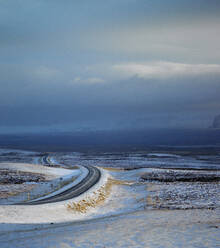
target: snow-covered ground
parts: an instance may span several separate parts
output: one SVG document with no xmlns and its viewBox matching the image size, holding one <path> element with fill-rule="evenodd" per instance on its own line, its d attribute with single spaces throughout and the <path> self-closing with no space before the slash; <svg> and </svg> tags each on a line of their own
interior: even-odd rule
<svg viewBox="0 0 220 248">
<path fill-rule="evenodd" d="M 74 220 L 83 219 L 87 216 L 93 212 L 91 211 L 85 215 L 80 215 L 71 210 L 68 209 L 67 205 L 72 203 L 72 202 L 76 203 L 85 199 L 93 197 L 96 193 L 107 181 L 108 177 L 108 173 L 101 170 L 102 174 L 101 178 L 98 183 L 91 188 L 85 193 L 71 200 L 55 203 L 46 204 L 38 205 L 6 205 L 8 198 L 4 203 L 4 205 L 0 205 L 0 217 L 1 223 L 37 223 L 60 222 Z M 49 167 L 41 165 L 32 164 L 14 163 L 0 163 L 0 169 L 7 169 L 15 171 L 19 171 L 33 173 L 39 173 L 45 176 L 48 182 L 39 184 L 40 186 L 28 193 L 29 197 L 34 198 L 32 201 L 43 199 L 62 192 L 72 187 L 77 184 L 87 176 L 88 170 L 84 167 L 78 166 L 78 169 L 70 169 Z M 10 197 L 13 199 L 13 203 L 15 203 L 23 197 L 20 195 L 16 197 Z M 63 185 L 62 187 L 56 187 L 61 181 Z M 48 190 L 48 186 L 53 184 L 52 188 L 49 187 L 50 193 Z M 44 196 L 45 192 L 48 193 Z"/>
<path fill-rule="evenodd" d="M 127 247 L 132 248 L 157 248 L 161 247 L 166 248 L 180 248 L 184 247 L 191 248 L 219 248 L 220 224 L 219 220 L 220 212 L 211 210 L 171 210 L 173 211 L 152 210 L 148 211 L 145 210 L 117 216 L 113 216 L 109 218 L 102 218 L 77 222 L 62 223 L 56 224 L 45 224 L 15 225 L 19 227 L 20 231 L 12 231 L 8 232 L 8 226 L 0 225 L 0 242 L 1 248 L 21 248 L 25 247 L 38 248 L 76 248 L 111 248 L 115 247 L 119 248 L 123 248 Z M 13 223 L 10 228 L 13 229 Z"/>
<path fill-rule="evenodd" d="M 203 165 L 211 166 L 215 156 L 214 166 L 218 166 L 219 155 L 202 155 L 198 160 L 195 156 L 185 156 L 166 153 L 146 153 L 142 152 L 133 154 L 122 154 L 121 159 L 119 154 L 102 154 L 101 156 L 77 153 L 53 154 L 50 159 L 55 163 L 65 162 L 70 169 L 82 163 L 103 166 L 101 180 L 87 192 L 74 199 L 63 202 L 53 203 L 34 206 L 0 206 L 0 248 L 21 247 L 84 247 L 150 247 L 208 247 L 218 247 L 219 243 L 220 227 L 220 187 L 219 182 L 168 182 L 142 181 L 141 177 L 146 173 L 171 173 L 170 169 L 154 168 L 154 164 L 167 164 L 171 162 L 178 167 L 184 161 L 188 166 L 181 165 L 182 170 L 178 170 L 174 172 L 187 174 L 187 167 L 202 168 L 201 173 L 208 174 L 215 173 L 219 174 L 219 171 L 205 171 Z M 105 185 L 109 186 L 109 192 L 106 196 L 105 200 L 96 206 L 88 208 L 86 212 L 78 212 L 68 207 L 69 204 L 82 202 L 96 197 Z M 63 177 L 68 176 L 64 170 L 53 170 L 55 174 Z M 129 161 L 129 170 L 118 169 L 117 165 L 125 164 Z M 153 164 L 152 168 L 141 168 L 147 161 L 148 167 Z M 137 169 L 130 169 L 138 165 L 142 165 Z M 114 168 L 108 168 L 112 162 Z M 45 170 L 58 168 L 44 168 Z M 198 173 L 193 171 L 189 168 L 191 173 Z"/>
<path fill-rule="evenodd" d="M 180 168 L 209 169 L 220 169 L 220 152 L 213 152 L 209 151 L 200 153 L 197 151 L 177 151 L 174 153 L 173 151 L 169 153 L 167 152 L 148 152 L 144 151 L 120 152 L 96 152 L 94 151 L 90 152 L 76 152 L 61 153 L 55 154 L 57 160 L 62 163 L 82 165 L 88 165 L 108 167 L 121 168 L 129 169 L 149 167 L 150 168 Z"/>
<path fill-rule="evenodd" d="M 45 196 L 39 197 L 31 201 L 32 202 L 39 200 L 41 200 L 55 195 L 65 191 L 76 185 L 86 177 L 88 173 L 88 171 L 86 168 L 82 167 L 79 168 L 81 169 L 70 170 L 58 168 L 51 168 L 49 169 L 54 169 L 54 173 L 58 173 L 55 175 L 60 175 L 61 172 L 60 169 L 62 170 L 69 171 L 69 173 L 64 176 L 62 176 L 62 181 L 67 182 L 65 181 L 69 181 L 69 183 L 55 191 L 50 193 Z M 75 180 L 72 180 L 73 179 Z"/>
<path fill-rule="evenodd" d="M 159 157 L 168 157 L 175 158 L 179 158 L 182 156 L 174 154 L 162 153 L 149 153 L 146 155 L 150 156 Z"/>
<path fill-rule="evenodd" d="M 85 178 L 88 172 L 86 168 L 80 166 L 78 169 L 69 169 L 49 167 L 41 165 L 32 164 L 14 163 L 0 163 L 0 169 L 7 169 L 12 171 L 33 173 L 33 176 L 35 173 L 45 176 L 45 182 L 35 183 L 26 183 L 20 184 L 19 193 L 15 196 L 9 197 L 4 199 L 0 199 L 0 204 L 6 205 L 23 201 L 28 201 L 37 199 L 45 197 L 61 192 L 67 189 L 80 182 L 84 178 Z M 8 186 L 9 194 L 15 190 L 17 185 L 10 184 Z M 27 184 L 36 184 L 31 189 L 31 190 L 27 192 L 26 187 L 27 189 Z M 0 187 L 0 189 L 5 186 L 4 185 Z M 24 190 L 22 191 L 22 185 Z"/>
<path fill-rule="evenodd" d="M 117 183 L 113 184 L 111 194 L 107 200 L 101 205 L 94 209 L 90 209 L 87 213 L 76 213 L 70 210 L 65 209 L 62 203 L 49 204 L 43 205 L 41 209 L 36 209 L 40 206 L 28 206 L 28 209 L 7 209 L 5 213 L 1 212 L 3 214 L 9 214 L 9 218 L 5 224 L 0 224 L 0 240 L 1 248 L 22 247 L 44 248 L 49 247 L 80 247 L 84 248 L 97 247 L 131 247 L 138 248 L 147 247 L 152 248 L 165 247 L 169 248 L 184 247 L 194 248 L 195 247 L 217 248 L 219 244 L 220 226 L 220 209 L 201 209 L 179 210 L 153 210 L 147 208 L 148 185 L 144 183 L 138 183 L 137 180 L 142 173 L 146 172 L 145 168 L 127 172 L 121 171 L 113 172 L 109 171 L 110 176 L 117 180 Z M 102 182 L 87 193 L 87 197 L 100 188 L 99 187 L 105 183 L 107 178 L 104 177 Z M 22 218 L 18 217 L 25 210 L 26 222 L 22 222 Z M 85 195 L 79 198 L 84 199 Z"/>
<path fill-rule="evenodd" d="M 85 214 L 80 214 L 68 209 L 68 204 L 70 204 L 74 201 L 76 203 L 82 200 L 86 200 L 89 197 L 93 197 L 100 188 L 107 182 L 108 176 L 107 172 L 102 171 L 102 176 L 100 181 L 86 192 L 83 194 L 71 200 L 64 201 L 55 203 L 44 204 L 38 205 L 0 205 L 0 217 L 1 223 L 17 223 L 21 224 L 34 223 L 38 223 L 63 222 L 67 221 L 80 220 L 88 218 L 92 216 L 92 214 L 96 213 L 96 209 L 91 209 Z"/>
<path fill-rule="evenodd" d="M 41 165 L 18 163 L 0 163 L 0 168 L 3 169 L 9 169 L 19 171 L 21 171 L 33 173 L 38 173 L 43 174 L 47 177 L 45 178 L 49 179 L 49 180 L 61 177 L 65 177 L 70 176 L 77 175 L 80 173 L 79 170 L 72 170 L 61 168 L 48 167 Z"/>
</svg>

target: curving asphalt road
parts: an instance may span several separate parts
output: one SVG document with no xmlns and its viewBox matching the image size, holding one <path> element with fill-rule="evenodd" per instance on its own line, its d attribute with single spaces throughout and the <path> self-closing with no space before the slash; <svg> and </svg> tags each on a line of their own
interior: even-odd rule
<svg viewBox="0 0 220 248">
<path fill-rule="evenodd" d="M 99 169 L 95 167 L 91 166 L 84 166 L 87 170 L 88 168 L 88 173 L 86 177 L 78 184 L 58 194 L 44 199 L 38 200 L 31 202 L 20 203 L 20 205 L 37 205 L 39 204 L 52 203 L 67 200 L 71 199 L 80 195 L 85 192 L 98 182 L 101 176 L 101 173 Z M 42 160 L 45 164 L 49 164 L 48 161 L 47 156 L 45 156 Z"/>
</svg>

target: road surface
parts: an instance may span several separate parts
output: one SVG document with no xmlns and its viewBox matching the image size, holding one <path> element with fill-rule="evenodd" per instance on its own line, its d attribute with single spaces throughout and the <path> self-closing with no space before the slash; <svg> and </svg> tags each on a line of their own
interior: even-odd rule
<svg viewBox="0 0 220 248">
<path fill-rule="evenodd" d="M 87 191 L 88 190 L 99 181 L 101 174 L 99 169 L 95 167 L 91 166 L 84 166 L 87 170 L 88 168 L 88 173 L 86 177 L 76 185 L 62 192 L 55 195 L 51 196 L 47 198 L 37 200 L 30 202 L 21 203 L 18 205 L 35 205 L 40 204 L 51 203 L 68 200 L 78 196 Z M 49 163 L 46 155 L 45 158 L 44 156 L 42 160 L 47 166 Z"/>
</svg>

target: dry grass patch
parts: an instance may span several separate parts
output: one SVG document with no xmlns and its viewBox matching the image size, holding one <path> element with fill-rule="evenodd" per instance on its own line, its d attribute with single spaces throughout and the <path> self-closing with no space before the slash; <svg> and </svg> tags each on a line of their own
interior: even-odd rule
<svg viewBox="0 0 220 248">
<path fill-rule="evenodd" d="M 80 213 L 86 213 L 89 208 L 94 208 L 100 205 L 102 205 L 109 196 L 113 185 L 131 185 L 126 182 L 110 178 L 109 178 L 106 183 L 106 184 L 100 187 L 97 191 L 92 193 L 92 196 L 90 196 L 85 199 L 81 200 L 77 202 L 72 202 L 67 204 L 67 209 L 73 211 Z"/>
<path fill-rule="evenodd" d="M 17 184 L 7 184 L 1 185 L 0 183 L 0 198 L 6 198 L 18 195 L 18 194 L 31 191 L 36 185 Z"/>
<path fill-rule="evenodd" d="M 129 186 L 133 184 L 135 182 L 131 181 L 126 181 L 114 179 L 110 178 L 112 179 L 108 179 L 111 180 L 112 184 L 119 185 L 124 185 Z"/>
<path fill-rule="evenodd" d="M 153 207 L 156 208 L 161 204 L 160 200 L 158 196 L 153 197 L 149 195 L 148 195 L 146 200 L 147 206 Z"/>
<path fill-rule="evenodd" d="M 101 167 L 102 169 L 115 172 L 122 171 L 123 171 L 125 170 L 120 168 L 106 167 Z"/>
</svg>

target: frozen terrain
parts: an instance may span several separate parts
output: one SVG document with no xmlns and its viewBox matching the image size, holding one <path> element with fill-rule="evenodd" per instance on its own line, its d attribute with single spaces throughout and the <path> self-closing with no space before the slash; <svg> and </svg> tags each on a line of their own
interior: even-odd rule
<svg viewBox="0 0 220 248">
<path fill-rule="evenodd" d="M 92 165 L 106 167 L 122 168 L 125 169 L 144 168 L 148 167 L 151 168 L 185 168 L 204 169 L 220 169 L 220 152 L 218 149 L 214 150 L 207 149 L 203 150 L 198 149 L 192 150 L 179 149 L 177 150 L 171 150 L 169 154 L 166 148 L 162 153 L 161 150 L 153 152 L 151 150 L 120 152 L 99 152 L 99 151 L 63 153 L 55 154 L 57 160 L 63 163 L 72 164 Z"/>
<path fill-rule="evenodd" d="M 76 247 L 89 248 L 93 247 L 97 248 L 112 247 L 124 248 L 126 247 L 139 248 L 148 247 L 153 248 L 164 247 L 171 248 L 182 247 L 193 248 L 197 247 L 218 248 L 219 244 L 220 227 L 218 218 L 220 213 L 212 210 L 194 210 L 152 211 L 154 210 L 146 211 L 143 210 L 122 215 L 114 216 L 106 218 L 102 218 L 85 221 L 42 225 L 44 224 L 34 225 L 19 225 L 19 229 L 24 231 L 10 232 L 4 231 L 4 227 L 1 227 L 0 240 L 1 248 L 15 247 L 20 248 L 26 247 L 43 248 L 49 247 L 58 248 L 65 248 Z"/>
<path fill-rule="evenodd" d="M 220 223 L 220 184 L 219 180 L 220 174 L 219 168 L 220 151 L 206 151 L 198 152 L 185 150 L 179 151 L 154 151 L 120 152 L 99 152 L 77 153 L 73 152 L 49 154 L 52 165 L 43 166 L 42 170 L 54 171 L 57 176 L 65 176 L 63 171 L 75 170 L 78 165 L 96 165 L 102 170 L 102 179 L 87 192 L 75 199 L 64 202 L 31 206 L 22 206 L 4 205 L 0 206 L 0 247 L 90 247 L 219 247 Z M 26 161 L 25 155 L 33 164 L 33 170 L 39 165 L 34 163 L 41 161 L 43 153 L 27 153 L 16 151 L 19 162 Z M 54 164 L 59 165 L 66 169 L 54 168 Z M 20 165 L 12 163 L 15 167 Z M 12 161 L 15 162 L 15 154 Z M 10 156 L 8 156 L 8 162 L 10 162 Z M 3 169 L 5 163 L 1 163 Z"/>
</svg>

